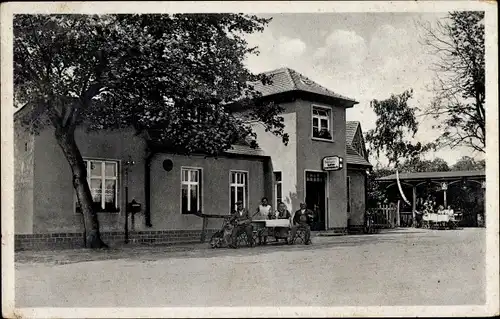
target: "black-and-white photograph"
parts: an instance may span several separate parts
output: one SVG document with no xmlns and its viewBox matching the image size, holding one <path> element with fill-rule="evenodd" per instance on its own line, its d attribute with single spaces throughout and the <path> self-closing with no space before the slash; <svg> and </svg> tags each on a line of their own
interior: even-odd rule
<svg viewBox="0 0 500 319">
<path fill-rule="evenodd" d="M 175 312 L 151 315 L 146 312 L 84 312 L 99 308 L 130 309 L 217 307 L 235 310 L 231 316 L 345 316 L 498 315 L 498 183 L 497 4 L 489 2 L 374 2 L 329 3 L 285 2 L 222 2 L 160 3 L 132 3 L 93 3 L 91 8 L 70 3 L 2 6 L 2 246 L 9 244 L 12 271 L 1 275 L 12 288 L 2 310 L 5 317 L 61 317 L 174 316 Z M 222 316 L 230 312 L 202 311 L 189 316 Z M 248 313 L 250 308 L 266 308 L 271 312 Z M 87 309 L 73 314 L 68 309 Z"/>
</svg>

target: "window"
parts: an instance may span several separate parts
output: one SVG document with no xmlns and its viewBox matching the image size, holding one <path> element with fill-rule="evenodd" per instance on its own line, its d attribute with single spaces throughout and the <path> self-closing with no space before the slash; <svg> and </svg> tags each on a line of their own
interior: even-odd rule
<svg viewBox="0 0 500 319">
<path fill-rule="evenodd" d="M 247 185 L 248 177 L 246 172 L 241 172 L 231 171 L 230 176 L 230 201 L 231 209 L 234 210 L 236 209 L 236 201 L 242 201 L 244 207 L 247 208 L 248 196 L 248 190 Z"/>
<path fill-rule="evenodd" d="M 314 107 L 312 116 L 313 128 L 313 138 L 317 138 L 331 140 L 332 138 L 331 132 L 330 117 L 330 110 L 323 108 Z"/>
<path fill-rule="evenodd" d="M 275 186 L 275 194 L 276 202 L 274 207 L 277 209 L 278 208 L 278 204 L 283 201 L 282 194 L 282 173 L 280 172 L 274 172 Z"/>
<path fill-rule="evenodd" d="M 350 193 L 351 184 L 351 180 L 350 176 L 347 176 L 347 212 L 350 212 L 351 210 Z"/>
<path fill-rule="evenodd" d="M 199 212 L 201 209 L 201 169 L 195 168 L 181 168 L 181 210 L 182 214 L 191 214 Z"/>
<path fill-rule="evenodd" d="M 87 178 L 93 202 L 93 207 L 96 211 L 105 212 L 119 212 L 118 195 L 118 161 L 98 160 L 84 160 L 85 166 L 87 170 Z M 76 199 L 77 205 L 77 209 L 79 206 L 78 201 Z"/>
</svg>

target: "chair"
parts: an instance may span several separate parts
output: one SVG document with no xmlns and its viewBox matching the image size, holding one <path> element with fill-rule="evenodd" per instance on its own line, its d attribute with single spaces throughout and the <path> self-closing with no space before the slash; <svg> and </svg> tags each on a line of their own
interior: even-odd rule
<svg viewBox="0 0 500 319">
<path fill-rule="evenodd" d="M 249 244 L 247 236 L 245 232 L 242 232 L 237 238 L 237 244 L 238 248 L 240 246 L 248 245 Z M 254 242 L 255 244 L 256 231 L 253 231 Z"/>
<path fill-rule="evenodd" d="M 305 239 L 306 233 L 305 229 L 301 228 L 298 228 L 296 233 L 295 238 L 290 238 L 289 244 L 296 243 L 298 238 L 302 244 L 306 244 Z M 309 239 L 309 244 L 311 241 L 311 239 Z"/>
</svg>

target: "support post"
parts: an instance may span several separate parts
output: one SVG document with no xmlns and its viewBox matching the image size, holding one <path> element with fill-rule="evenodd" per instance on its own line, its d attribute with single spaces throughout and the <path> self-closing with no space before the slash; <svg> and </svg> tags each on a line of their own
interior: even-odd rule
<svg viewBox="0 0 500 319">
<path fill-rule="evenodd" d="M 400 227 L 400 200 L 397 201 L 396 214 L 396 227 Z"/>
<path fill-rule="evenodd" d="M 413 227 L 415 227 L 415 223 L 416 209 L 416 186 L 413 186 L 412 189 L 412 219 Z"/>
<path fill-rule="evenodd" d="M 443 200 L 444 204 L 444 209 L 447 209 L 447 191 L 446 188 L 443 192 L 443 199 L 444 201 Z"/>
</svg>

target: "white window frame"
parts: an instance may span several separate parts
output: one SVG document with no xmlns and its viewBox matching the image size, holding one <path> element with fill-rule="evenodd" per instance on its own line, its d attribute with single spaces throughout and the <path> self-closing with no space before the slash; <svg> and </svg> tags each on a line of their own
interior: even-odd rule
<svg viewBox="0 0 500 319">
<path fill-rule="evenodd" d="M 235 190 L 235 203 L 240 199 L 238 198 L 237 197 L 237 190 L 239 187 L 243 187 L 243 200 L 242 198 L 243 205 L 247 210 L 248 208 L 247 206 L 250 201 L 249 192 L 249 175 L 248 171 L 240 170 L 231 170 L 229 174 L 229 200 L 230 212 L 234 211 L 237 207 L 231 207 L 231 190 L 234 186 Z M 235 182 L 234 184 L 232 181 L 232 175 L 235 174 L 242 174 L 244 183 L 238 183 L 238 180 L 236 175 Z"/>
<path fill-rule="evenodd" d="M 275 181 L 274 189 L 275 197 L 274 202 L 275 200 L 275 206 L 274 206 L 277 210 L 279 202 L 278 198 L 281 198 L 282 202 L 283 200 L 283 175 L 281 171 L 274 171 L 273 173 Z M 281 180 L 279 181 L 276 180 L 276 173 L 280 173 L 281 175 Z M 280 196 L 278 196 L 278 185 L 281 185 L 281 192 Z"/>
<path fill-rule="evenodd" d="M 202 211 L 202 203 L 203 205 L 202 196 L 203 192 L 202 191 L 203 179 L 202 181 L 203 175 L 203 169 L 199 167 L 195 167 L 181 166 L 181 176 L 180 203 L 180 210 L 181 214 L 187 215 L 188 213 L 184 214 L 182 207 L 182 186 L 187 185 L 188 189 L 188 209 L 192 208 L 191 207 L 191 197 L 189 196 L 191 189 L 191 185 L 196 185 L 198 189 L 197 196 L 197 212 Z M 190 172 L 196 171 L 198 175 L 198 181 L 196 182 L 191 181 L 191 176 Z M 188 181 L 183 181 L 183 173 L 188 170 Z"/>
<path fill-rule="evenodd" d="M 120 173 L 121 161 L 116 159 L 98 158 L 83 158 L 83 161 L 86 162 L 86 178 L 89 188 L 91 188 L 91 179 L 98 179 L 95 177 L 101 177 L 101 187 L 104 187 L 106 180 L 115 180 L 115 191 L 116 205 L 115 209 L 117 214 L 119 212 L 120 204 L 119 194 L 120 182 Z M 116 175 L 113 177 L 105 177 L 105 171 L 106 163 L 110 163 L 115 164 L 115 169 Z M 91 167 L 90 162 L 99 162 L 101 165 L 101 172 L 100 176 L 94 175 L 93 177 L 91 174 Z M 101 212 L 105 212 L 105 190 L 101 190 Z M 74 212 L 76 212 L 76 209 L 79 205 L 77 196 L 74 190 Z"/>
<path fill-rule="evenodd" d="M 332 109 L 333 108 L 324 106 L 313 104 L 311 108 L 311 138 L 315 140 L 326 141 L 332 142 L 333 140 L 332 125 Z M 317 137 L 314 136 L 314 119 L 317 118 L 318 120 L 318 130 L 321 126 L 321 120 L 327 120 L 327 129 L 330 134 L 331 138 L 329 139 Z M 315 115 L 314 112 L 316 110 L 321 110 L 327 112 L 327 116 L 319 115 Z"/>
</svg>

